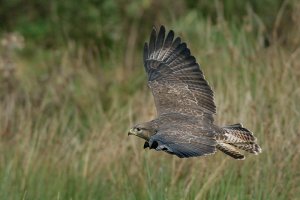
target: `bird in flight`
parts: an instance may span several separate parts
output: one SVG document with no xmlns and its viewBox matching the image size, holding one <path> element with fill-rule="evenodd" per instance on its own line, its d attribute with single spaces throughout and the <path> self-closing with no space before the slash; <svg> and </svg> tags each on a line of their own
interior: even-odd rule
<svg viewBox="0 0 300 200">
<path fill-rule="evenodd" d="M 144 148 L 154 149 L 158 151 L 164 151 L 182 158 L 201 156 L 213 154 L 218 150 L 236 159 L 243 159 L 246 157 L 239 151 L 242 150 L 255 154 L 261 153 L 261 149 L 251 131 L 245 128 L 240 123 L 222 127 L 214 124 L 214 120 L 213 115 L 216 114 L 216 107 L 214 101 L 213 92 L 205 78 L 195 58 L 191 53 L 185 42 L 182 42 L 180 37 L 175 37 L 172 29 L 166 34 L 165 26 L 161 26 L 158 32 L 154 27 L 152 30 L 149 43 L 145 43 L 143 58 L 145 70 L 148 78 L 148 85 L 152 92 L 157 110 L 157 118 L 145 123 L 138 124 L 131 128 L 128 134 L 137 136 L 145 140 Z"/>
</svg>

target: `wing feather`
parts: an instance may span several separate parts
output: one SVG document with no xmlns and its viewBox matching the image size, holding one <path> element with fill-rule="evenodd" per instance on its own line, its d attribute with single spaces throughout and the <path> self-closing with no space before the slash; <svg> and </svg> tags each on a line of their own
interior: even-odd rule
<svg viewBox="0 0 300 200">
<path fill-rule="evenodd" d="M 162 27 L 159 32 L 158 35 L 156 43 L 156 48 L 155 46 L 156 52 L 155 57 L 159 57 L 158 58 L 160 57 L 160 52 L 164 49 L 163 46 L 165 35 L 165 31 L 164 27 Z"/>
<path fill-rule="evenodd" d="M 154 54 L 156 49 L 155 50 L 156 40 L 156 31 L 155 27 L 154 27 L 151 33 L 149 45 L 150 58 L 154 58 Z"/>
<path fill-rule="evenodd" d="M 165 55 L 163 56 L 162 60 L 164 60 L 170 56 L 176 49 L 178 46 L 179 44 L 180 46 L 181 40 L 179 37 L 177 37 L 169 48 Z"/>
<path fill-rule="evenodd" d="M 163 60 L 165 55 L 167 54 L 170 49 L 171 46 L 174 38 L 174 32 L 172 31 L 170 31 L 167 36 L 163 46 L 163 50 L 161 52 L 159 57 L 158 58 L 159 60 Z"/>
<path fill-rule="evenodd" d="M 173 112 L 188 115 L 197 116 L 201 116 L 205 118 L 209 121 L 213 121 L 213 117 L 212 115 L 216 113 L 216 108 L 213 97 L 213 92 L 205 79 L 203 74 L 194 56 L 193 57 L 185 42 L 181 42 L 180 36 L 174 39 L 174 33 L 171 29 L 165 37 L 166 33 L 165 29 L 162 25 L 158 33 L 154 27 L 152 31 L 148 45 L 147 42 L 144 47 L 144 63 L 145 69 L 148 75 L 148 84 L 152 91 L 159 116 L 160 115 Z"/>
<path fill-rule="evenodd" d="M 181 158 L 188 157 L 193 157 L 207 155 L 212 154 L 216 152 L 216 146 L 217 144 L 213 136 L 208 134 L 197 134 L 189 133 L 186 129 L 183 134 L 183 132 L 179 130 L 181 128 L 177 129 L 165 130 L 151 137 L 150 142 L 149 140 L 150 145 L 155 142 L 156 144 L 155 149 L 159 151 L 162 150 L 167 152 L 171 154 L 174 154 Z"/>
</svg>

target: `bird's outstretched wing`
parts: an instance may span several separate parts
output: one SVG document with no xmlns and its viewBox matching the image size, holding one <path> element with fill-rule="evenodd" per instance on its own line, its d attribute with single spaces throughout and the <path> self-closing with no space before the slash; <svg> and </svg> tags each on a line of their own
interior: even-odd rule
<svg viewBox="0 0 300 200">
<path fill-rule="evenodd" d="M 165 37 L 165 30 L 164 26 L 161 26 L 159 32 L 154 28 L 151 34 L 149 44 L 145 42 L 144 51 L 144 64 L 148 77 L 148 84 L 151 89 L 153 94 L 158 115 L 170 113 L 178 113 L 198 117 L 202 117 L 202 120 L 213 121 L 213 116 L 216 112 L 216 107 L 214 103 L 212 90 L 205 79 L 203 74 L 198 65 L 195 58 L 191 54 L 185 43 L 178 37 L 174 39 L 174 32 L 171 30 Z"/>
</svg>

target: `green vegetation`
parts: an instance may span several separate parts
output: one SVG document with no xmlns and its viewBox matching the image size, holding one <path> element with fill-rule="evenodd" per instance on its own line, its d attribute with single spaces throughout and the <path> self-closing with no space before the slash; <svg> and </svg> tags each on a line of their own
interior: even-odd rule
<svg viewBox="0 0 300 200">
<path fill-rule="evenodd" d="M 300 199 L 300 193 L 300 125 L 300 38 L 300 4 L 296 1 L 249 1 L 245 4 L 228 1 L 224 4 L 219 1 L 167 1 L 160 3 L 151 0 L 135 1 L 84 1 L 77 3 L 56 0 L 47 2 L 33 0 L 25 2 L 15 1 L 2 1 L 0 8 L 0 148 L 0 199 L 172 199 Z M 149 35 L 153 25 L 163 24 L 183 38 L 200 64 L 210 84 L 214 89 L 217 108 L 216 123 L 222 125 L 241 122 L 255 134 L 263 150 L 259 156 L 247 155 L 245 161 L 236 161 L 220 153 L 209 157 L 186 159 L 180 159 L 165 153 L 143 150 L 143 141 L 134 137 L 127 137 L 127 131 L 133 124 L 151 119 L 155 116 L 155 109 L 151 94 L 146 85 L 146 77 L 142 64 L 143 43 Z"/>
</svg>

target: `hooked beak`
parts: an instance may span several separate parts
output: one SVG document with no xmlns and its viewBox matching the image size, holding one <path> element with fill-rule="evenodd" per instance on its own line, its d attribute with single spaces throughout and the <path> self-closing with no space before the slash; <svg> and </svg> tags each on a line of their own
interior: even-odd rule
<svg viewBox="0 0 300 200">
<path fill-rule="evenodd" d="M 136 134 L 133 128 L 131 128 L 128 133 L 128 137 L 130 135 L 136 135 Z"/>
</svg>

